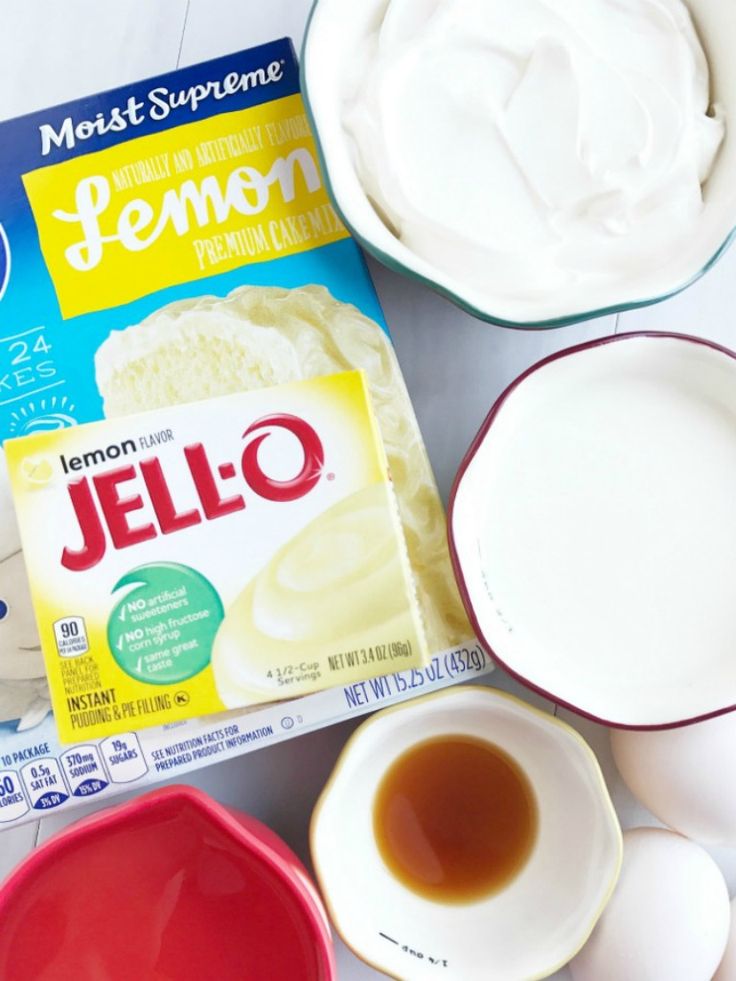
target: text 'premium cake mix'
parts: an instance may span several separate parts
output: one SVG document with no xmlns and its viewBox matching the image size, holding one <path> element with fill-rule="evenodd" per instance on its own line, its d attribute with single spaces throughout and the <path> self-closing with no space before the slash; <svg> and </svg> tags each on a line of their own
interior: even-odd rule
<svg viewBox="0 0 736 981">
<path fill-rule="evenodd" d="M 57 723 L 65 740 L 77 740 L 276 699 L 422 664 L 472 638 L 449 568 L 442 509 L 424 447 L 375 294 L 358 251 L 330 205 L 298 89 L 298 72 L 290 42 L 284 40 L 0 125 L 0 437 L 6 444 L 0 461 L 0 724 L 29 730 L 50 705 L 45 673 L 52 681 Z M 25 562 L 10 497 L 9 464 L 26 555 Z"/>
</svg>

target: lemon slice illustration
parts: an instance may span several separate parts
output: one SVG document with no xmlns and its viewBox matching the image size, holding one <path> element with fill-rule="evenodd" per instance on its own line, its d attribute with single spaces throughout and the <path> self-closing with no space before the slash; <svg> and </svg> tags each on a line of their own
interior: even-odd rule
<svg viewBox="0 0 736 981">
<path fill-rule="evenodd" d="M 21 471 L 26 481 L 33 486 L 42 486 L 48 483 L 51 479 L 53 475 L 53 469 L 51 464 L 48 459 L 35 457 L 26 457 L 22 460 L 21 467 Z"/>
</svg>

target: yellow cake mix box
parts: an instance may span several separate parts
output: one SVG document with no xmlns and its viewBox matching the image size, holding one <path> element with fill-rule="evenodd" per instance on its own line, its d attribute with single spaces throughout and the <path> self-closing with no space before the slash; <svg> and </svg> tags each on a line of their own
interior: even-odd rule
<svg viewBox="0 0 736 981">
<path fill-rule="evenodd" d="M 62 742 L 97 737 L 192 716 L 268 702 L 424 664 L 427 651 L 414 585 L 383 446 L 362 372 L 354 371 L 8 440 L 5 449 L 56 718 Z"/>
<path fill-rule="evenodd" d="M 388 328 L 361 253 L 333 208 L 300 92 L 298 63 L 289 38 L 274 41 L 0 123 L 0 829 L 195 769 L 492 670 L 466 617 L 452 572 L 442 503 Z M 380 508 L 340 514 L 341 501 L 389 486 L 364 472 L 369 463 L 388 470 L 415 591 L 398 585 L 403 559 L 385 524 L 356 566 L 327 562 L 306 529 L 329 522 L 329 538 L 360 542 Z M 322 442 L 325 464 L 313 489 L 294 501 L 270 501 L 267 484 L 249 485 L 241 463 L 246 449 L 272 481 L 291 481 L 302 469 L 280 455 L 299 439 L 281 426 L 243 434 L 268 412 L 306 418 Z M 95 567 L 70 569 L 59 558 L 84 566 L 84 544 L 69 485 L 104 549 Z M 272 669 L 266 694 L 249 670 L 301 637 L 303 653 Z M 184 448 L 201 442 L 213 483 L 195 483 Z M 241 399 L 248 421 L 229 415 L 210 427 L 222 397 Z M 340 389 L 326 377 L 361 371 L 371 408 L 364 407 L 357 380 Z M 12 462 L 28 555 L 21 542 L 6 464 L 6 448 Z M 243 499 L 245 507 L 220 515 L 218 500 Z M 125 730 L 97 737 L 94 723 L 120 726 L 125 716 Z M 39 440 L 39 449 L 16 451 L 24 438 Z M 343 447 L 359 438 L 362 460 Z M 26 568 L 31 574 L 40 623 L 36 620 Z M 210 713 L 241 698 L 250 705 Z M 234 656 L 242 639 L 251 660 Z M 428 658 L 420 663 L 422 622 Z M 76 743 L 59 746 L 58 728 Z M 411 612 L 415 628 L 396 626 Z M 57 711 L 50 712 L 49 677 Z M 116 470 L 136 476 L 117 482 Z M 304 685 L 329 685 L 306 694 Z M 58 520 L 43 515 L 58 506 Z"/>
</svg>

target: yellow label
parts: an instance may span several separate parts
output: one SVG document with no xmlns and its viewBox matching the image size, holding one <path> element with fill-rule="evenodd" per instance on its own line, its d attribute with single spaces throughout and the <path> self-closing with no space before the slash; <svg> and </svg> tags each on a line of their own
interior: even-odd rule
<svg viewBox="0 0 736 981">
<path fill-rule="evenodd" d="M 426 643 L 385 456 L 361 372 L 346 373 L 9 440 L 5 447 L 35 611 L 61 741 L 80 741 L 227 709 L 268 702 L 421 665 L 426 660 Z"/>
<path fill-rule="evenodd" d="M 328 200 L 300 95 L 294 95 L 256 107 L 220 115 L 147 136 L 28 173 L 23 178 L 38 229 L 42 252 L 56 290 L 63 317 L 67 318 L 120 305 L 157 290 L 235 269 L 245 264 L 268 261 L 334 242 L 348 236 Z"/>
</svg>

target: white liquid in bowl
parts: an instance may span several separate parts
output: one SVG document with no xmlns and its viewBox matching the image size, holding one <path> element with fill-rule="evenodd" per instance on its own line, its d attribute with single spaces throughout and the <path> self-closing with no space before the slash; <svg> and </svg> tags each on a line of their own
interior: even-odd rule
<svg viewBox="0 0 736 981">
<path fill-rule="evenodd" d="M 716 350 L 682 339 L 642 337 L 591 348 L 550 363 L 530 375 L 507 397 L 470 465 L 458 491 L 454 517 L 455 541 L 471 601 L 488 644 L 511 669 L 557 698 L 603 720 L 630 725 L 658 725 L 695 718 L 736 704 L 736 360 Z M 467 507 L 476 508 L 475 543 L 468 536 Z"/>
</svg>

